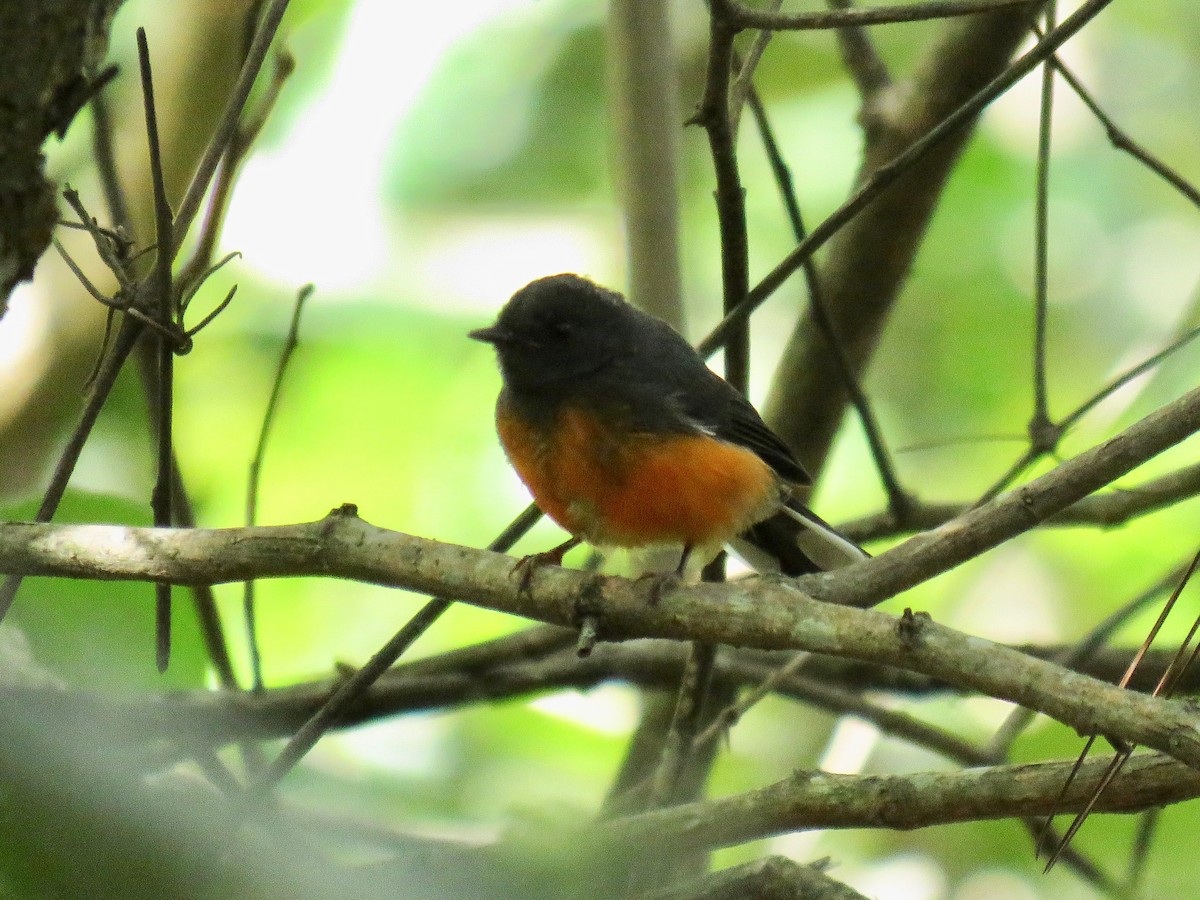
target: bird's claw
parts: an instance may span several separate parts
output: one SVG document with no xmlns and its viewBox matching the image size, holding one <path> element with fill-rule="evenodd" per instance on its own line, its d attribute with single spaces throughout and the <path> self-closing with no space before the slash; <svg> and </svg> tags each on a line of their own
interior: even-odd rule
<svg viewBox="0 0 1200 900">
<path fill-rule="evenodd" d="M 658 605 L 666 594 L 675 589 L 683 582 L 679 573 L 673 571 L 665 573 L 649 573 L 639 576 L 638 582 L 649 582 L 648 603 L 652 607 Z"/>
<path fill-rule="evenodd" d="M 510 574 L 519 577 L 519 592 L 523 595 L 529 595 L 531 588 L 533 576 L 538 569 L 548 565 L 561 565 L 562 555 L 552 550 L 527 555 L 515 563 Z"/>
</svg>

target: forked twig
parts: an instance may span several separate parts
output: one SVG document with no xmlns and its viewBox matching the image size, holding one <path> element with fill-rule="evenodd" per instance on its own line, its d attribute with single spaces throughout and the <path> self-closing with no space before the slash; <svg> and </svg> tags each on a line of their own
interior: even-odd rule
<svg viewBox="0 0 1200 900">
<path fill-rule="evenodd" d="M 1162 349 L 1121 373 L 1057 423 L 1045 423 L 1035 439 L 1020 457 L 975 503 L 976 507 L 995 498 L 1002 492 L 1031 465 L 1046 455 L 1055 452 L 1063 435 L 1085 415 L 1117 391 L 1151 369 L 1200 336 L 1200 326 L 1191 329 Z"/>
<path fill-rule="evenodd" d="M 1109 140 L 1113 147 L 1129 154 L 1172 186 L 1195 206 L 1200 207 L 1200 191 L 1179 173 L 1129 136 L 1103 109 L 1070 69 L 1056 56 L 1051 58 L 1052 65 L 1103 127 Z M 1041 32 L 1035 27 L 1034 31 L 1040 38 Z"/>
</svg>

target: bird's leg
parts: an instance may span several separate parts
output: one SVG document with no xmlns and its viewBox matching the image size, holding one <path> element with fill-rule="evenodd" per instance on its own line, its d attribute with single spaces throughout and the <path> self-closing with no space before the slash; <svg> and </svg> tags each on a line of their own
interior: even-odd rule
<svg viewBox="0 0 1200 900">
<path fill-rule="evenodd" d="M 682 579 L 685 573 L 686 567 L 693 549 L 693 545 L 689 543 L 684 543 L 680 559 L 674 574 L 677 578 Z"/>
<path fill-rule="evenodd" d="M 573 536 L 568 540 L 550 550 L 525 556 L 515 564 L 512 570 L 513 574 L 520 573 L 520 591 L 528 594 L 535 570 L 547 565 L 561 566 L 565 554 L 582 543 L 582 538 Z"/>
</svg>

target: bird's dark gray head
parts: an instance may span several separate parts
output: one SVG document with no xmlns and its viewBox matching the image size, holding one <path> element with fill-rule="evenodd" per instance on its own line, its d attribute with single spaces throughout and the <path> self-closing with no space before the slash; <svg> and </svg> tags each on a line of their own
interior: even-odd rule
<svg viewBox="0 0 1200 900">
<path fill-rule="evenodd" d="M 618 294 L 574 274 L 560 274 L 535 280 L 516 292 L 500 312 L 494 325 L 470 332 L 472 338 L 492 344 L 496 348 L 502 372 L 509 387 L 515 390 L 533 390 L 552 383 L 565 383 L 602 370 L 632 350 L 638 313 Z"/>
</svg>

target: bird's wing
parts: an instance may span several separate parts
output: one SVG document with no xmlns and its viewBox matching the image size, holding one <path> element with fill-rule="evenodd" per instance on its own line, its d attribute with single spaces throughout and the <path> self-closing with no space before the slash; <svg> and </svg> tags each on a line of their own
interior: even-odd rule
<svg viewBox="0 0 1200 900">
<path fill-rule="evenodd" d="M 715 436 L 752 450 L 778 474 L 787 481 L 797 484 L 809 484 L 812 480 L 784 442 L 768 428 L 752 405 L 733 389 L 728 389 L 736 396 L 730 403 L 723 421 L 716 424 L 714 431 Z"/>
<path fill-rule="evenodd" d="M 685 340 L 662 321 L 645 315 L 647 326 L 641 331 L 642 338 L 630 362 L 630 375 L 635 368 L 643 386 L 658 393 L 645 406 L 664 411 L 680 428 L 701 431 L 753 451 L 783 479 L 796 484 L 809 484 L 812 480 L 783 441 L 771 431 L 748 400 L 727 382 L 707 367 L 704 361 Z"/>
</svg>

